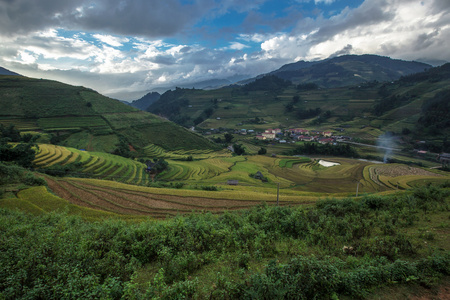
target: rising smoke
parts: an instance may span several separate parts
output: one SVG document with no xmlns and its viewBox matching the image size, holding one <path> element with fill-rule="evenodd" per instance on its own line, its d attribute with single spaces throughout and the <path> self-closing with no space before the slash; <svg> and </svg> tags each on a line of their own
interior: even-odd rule
<svg viewBox="0 0 450 300">
<path fill-rule="evenodd" d="M 383 162 L 386 163 L 388 162 L 390 157 L 392 156 L 392 152 L 395 145 L 394 140 L 394 138 L 391 132 L 386 132 L 386 133 L 380 136 L 377 140 L 377 144 L 378 150 L 384 152 Z"/>
</svg>

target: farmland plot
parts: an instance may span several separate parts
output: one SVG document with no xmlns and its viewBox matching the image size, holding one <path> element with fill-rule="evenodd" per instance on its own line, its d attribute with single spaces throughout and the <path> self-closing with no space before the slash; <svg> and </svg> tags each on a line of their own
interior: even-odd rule
<svg viewBox="0 0 450 300">
<path fill-rule="evenodd" d="M 124 215 L 134 215 L 149 216 L 155 218 L 164 218 L 168 216 L 174 216 L 178 214 L 186 214 L 195 211 L 208 211 L 219 213 L 228 210 L 244 209 L 261 204 L 263 200 L 256 200 L 234 199 L 229 192 L 214 195 L 214 192 L 196 191 L 186 191 L 181 195 L 176 193 L 172 194 L 170 190 L 141 187 L 97 180 L 87 179 L 57 179 L 45 176 L 49 188 L 58 196 L 68 201 L 73 204 L 90 209 L 100 210 L 115 214 Z M 298 197 L 295 201 L 291 199 L 283 201 L 280 201 L 280 205 L 297 205 L 311 203 L 311 200 L 303 199 L 299 201 Z M 270 205 L 276 204 L 275 198 L 269 201 L 265 200 L 264 202 Z"/>
<path fill-rule="evenodd" d="M 77 163 L 75 172 L 79 175 L 89 176 L 94 178 L 98 178 L 138 184 L 146 184 L 150 181 L 149 176 L 145 171 L 146 166 L 139 162 L 119 156 L 101 152 L 88 152 L 66 147 L 44 144 L 39 145 L 40 150 L 36 157 L 34 164 L 39 168 L 49 168 L 55 166 L 69 166 Z"/>
</svg>

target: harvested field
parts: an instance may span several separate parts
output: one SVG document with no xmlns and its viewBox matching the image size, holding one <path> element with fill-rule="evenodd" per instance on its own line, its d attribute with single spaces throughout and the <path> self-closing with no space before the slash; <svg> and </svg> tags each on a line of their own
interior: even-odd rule
<svg viewBox="0 0 450 300">
<path fill-rule="evenodd" d="M 261 204 L 263 201 L 245 200 L 217 199 L 198 197 L 155 194 L 137 190 L 131 190 L 120 188 L 108 187 L 104 187 L 77 180 L 66 179 L 62 180 L 57 180 L 45 175 L 49 188 L 58 196 L 74 204 L 85 207 L 107 211 L 123 215 L 146 215 L 158 218 L 163 218 L 167 216 L 173 216 L 177 214 L 191 213 L 194 211 L 208 211 L 219 213 L 228 210 L 235 210 L 249 208 Z M 280 205 L 296 205 L 305 204 L 305 201 L 300 202 L 286 201 L 280 201 Z M 272 205 L 276 203 L 275 201 L 264 201 Z"/>
<path fill-rule="evenodd" d="M 389 165 L 384 165 L 373 167 L 376 168 L 377 175 L 381 175 L 391 177 L 396 177 L 409 175 L 424 176 L 434 176 L 439 177 L 443 175 L 438 174 L 422 169 L 414 167 L 406 166 L 407 165 L 387 164 Z"/>
</svg>

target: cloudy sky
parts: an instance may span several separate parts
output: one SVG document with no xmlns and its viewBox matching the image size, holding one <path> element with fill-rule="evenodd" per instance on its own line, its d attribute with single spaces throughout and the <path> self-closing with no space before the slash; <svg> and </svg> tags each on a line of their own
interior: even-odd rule
<svg viewBox="0 0 450 300">
<path fill-rule="evenodd" d="M 119 99 L 130 100 L 137 99 L 156 87 L 172 87 L 211 79 L 236 78 L 243 75 L 252 76 L 274 70 L 285 64 L 301 60 L 316 60 L 343 54 L 377 54 L 400 59 L 425 61 L 438 60 L 450 61 L 450 0 L 198 0 L 0 0 L 0 66 L 27 76 L 52 79 L 75 85 L 82 85 Z"/>
</svg>

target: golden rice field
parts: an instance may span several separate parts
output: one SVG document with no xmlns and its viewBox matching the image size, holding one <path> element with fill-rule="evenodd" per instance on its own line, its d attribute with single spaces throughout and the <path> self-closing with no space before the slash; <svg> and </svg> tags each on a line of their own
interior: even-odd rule
<svg viewBox="0 0 450 300">
<path fill-rule="evenodd" d="M 158 181 L 177 183 L 181 182 L 185 185 L 184 189 L 176 189 L 148 187 L 152 179 L 145 171 L 145 165 L 136 161 L 108 154 L 84 151 L 53 145 L 39 145 L 40 149 L 34 164 L 40 168 L 77 163 L 81 166 L 80 172 L 91 175 L 91 178 L 67 178 L 57 179 L 45 175 L 50 190 L 58 196 L 75 205 L 94 210 L 102 210 L 112 214 L 146 216 L 157 218 L 195 211 L 206 211 L 219 212 L 250 207 L 265 202 L 272 204 L 276 203 L 277 187 L 280 186 L 280 205 L 297 205 L 314 203 L 318 198 L 355 196 L 356 188 L 360 194 L 396 191 L 431 182 L 444 182 L 450 180 L 450 176 L 445 172 L 397 164 L 377 164 L 369 162 L 343 158 L 327 158 L 323 160 L 338 164 L 327 168 L 321 163 L 319 158 L 252 156 L 235 156 L 222 152 L 215 156 L 211 152 L 207 158 L 204 153 L 197 153 L 192 161 L 180 160 L 168 157 L 169 168 L 158 176 Z M 218 191 L 206 191 L 201 189 L 205 186 L 215 186 Z M 258 172 L 262 173 L 266 181 L 252 177 Z M 237 185 L 228 185 L 230 180 L 237 181 Z"/>
<path fill-rule="evenodd" d="M 39 168 L 49 168 L 57 165 L 62 166 L 75 165 L 75 171 L 81 176 L 86 176 L 90 177 L 136 184 L 148 184 L 150 181 L 150 176 L 145 172 L 146 166 L 140 162 L 119 156 L 101 152 L 92 152 L 84 151 L 72 148 L 40 143 L 38 152 L 34 161 L 34 165 Z"/>
<path fill-rule="evenodd" d="M 206 211 L 218 213 L 228 210 L 244 209 L 264 203 L 271 205 L 276 204 L 276 196 L 259 193 L 236 193 L 231 191 L 215 192 L 192 190 L 187 191 L 153 188 L 131 185 L 102 180 L 69 178 L 63 179 L 57 179 L 45 176 L 50 190 L 60 198 L 66 200 L 72 204 L 87 209 L 104 211 L 116 215 L 141 216 L 149 216 L 155 218 L 162 218 L 195 212 Z M 278 205 L 300 205 L 314 202 L 314 197 L 294 197 L 286 194 Z M 47 204 L 41 203 L 30 194 L 30 201 L 39 209 Z"/>
</svg>

